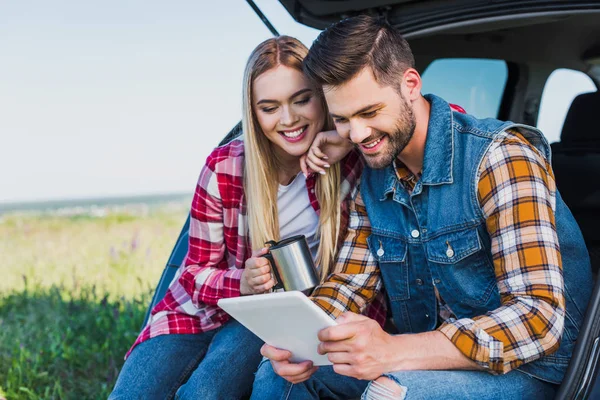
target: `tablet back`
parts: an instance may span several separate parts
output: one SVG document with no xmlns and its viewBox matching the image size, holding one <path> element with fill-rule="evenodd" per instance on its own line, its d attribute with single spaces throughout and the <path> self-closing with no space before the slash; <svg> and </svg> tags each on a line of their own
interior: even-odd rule
<svg viewBox="0 0 600 400">
<path fill-rule="evenodd" d="M 269 345 L 282 349 L 289 350 L 292 354 L 291 361 L 296 362 L 311 360 L 314 365 L 331 365 L 326 356 L 317 354 L 318 339 L 316 333 L 327 327 L 336 325 L 336 322 L 302 293 L 297 291 L 289 291 L 224 299 L 218 300 L 218 305 L 225 311 Z"/>
</svg>

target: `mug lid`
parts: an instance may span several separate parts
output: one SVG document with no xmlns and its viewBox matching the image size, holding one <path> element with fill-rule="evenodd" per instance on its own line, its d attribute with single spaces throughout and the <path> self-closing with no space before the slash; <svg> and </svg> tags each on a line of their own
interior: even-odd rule
<svg viewBox="0 0 600 400">
<path fill-rule="evenodd" d="M 276 249 L 284 247 L 290 244 L 295 243 L 302 240 L 306 240 L 305 235 L 297 235 L 292 237 L 281 240 L 279 242 L 271 241 L 266 242 L 265 244 L 274 243 L 270 248 L 271 249 Z"/>
</svg>

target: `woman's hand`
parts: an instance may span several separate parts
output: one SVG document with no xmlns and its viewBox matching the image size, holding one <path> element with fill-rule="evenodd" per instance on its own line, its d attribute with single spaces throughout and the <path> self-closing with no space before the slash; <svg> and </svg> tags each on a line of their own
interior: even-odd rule
<svg viewBox="0 0 600 400">
<path fill-rule="evenodd" d="M 306 176 L 312 172 L 316 172 L 321 174 L 325 174 L 325 169 L 330 167 L 330 165 L 335 164 L 342 160 L 353 148 L 352 142 L 339 136 L 336 130 L 331 131 L 326 131 L 318 133 L 307 153 L 302 156 L 300 160 L 300 164 L 302 171 Z"/>
<path fill-rule="evenodd" d="M 241 295 L 259 294 L 264 293 L 271 289 L 275 284 L 275 283 L 271 275 L 271 268 L 268 260 L 261 256 L 267 253 L 268 249 L 263 247 L 263 249 L 253 252 L 252 257 L 246 260 L 245 264 L 245 268 L 242 273 L 240 288 Z"/>
</svg>

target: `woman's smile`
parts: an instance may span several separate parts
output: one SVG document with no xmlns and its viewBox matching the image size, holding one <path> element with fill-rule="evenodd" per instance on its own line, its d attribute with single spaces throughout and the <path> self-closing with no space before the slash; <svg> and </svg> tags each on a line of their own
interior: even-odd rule
<svg viewBox="0 0 600 400">
<path fill-rule="evenodd" d="M 306 134 L 308 130 L 308 125 L 304 125 L 304 126 L 291 130 L 278 131 L 284 138 L 286 140 L 289 142 L 293 143 L 301 141 L 306 135 Z"/>
</svg>

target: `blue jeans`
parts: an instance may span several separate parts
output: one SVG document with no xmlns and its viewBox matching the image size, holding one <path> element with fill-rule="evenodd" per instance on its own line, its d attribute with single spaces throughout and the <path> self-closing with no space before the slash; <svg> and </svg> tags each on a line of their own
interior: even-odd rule
<svg viewBox="0 0 600 400">
<path fill-rule="evenodd" d="M 476 371 L 429 371 L 401 371 L 384 375 L 405 389 L 405 396 L 398 398 L 403 400 L 422 399 L 502 400 L 524 399 L 531 400 L 538 399 L 542 400 L 554 398 L 557 386 L 553 384 L 539 380 L 519 371 L 515 370 L 503 375 L 492 375 L 486 372 Z M 369 399 L 370 384 L 361 399 Z"/>
<path fill-rule="evenodd" d="M 288 400 L 322 399 L 321 398 L 341 400 L 346 399 L 359 398 L 370 382 L 336 374 L 331 366 L 321 366 L 311 378 L 299 384 L 293 384 L 276 375 L 269 360 L 264 359 L 261 363 L 257 371 L 252 392 L 251 400 Z"/>
<path fill-rule="evenodd" d="M 405 395 L 397 400 L 430 399 L 492 400 L 513 399 L 553 399 L 557 386 L 531 377 L 519 371 L 513 371 L 503 375 L 492 375 L 486 372 L 458 371 L 402 371 L 383 375 L 405 388 Z M 293 385 L 275 374 L 269 361 L 263 361 L 260 365 L 255 380 L 251 399 L 298 400 L 326 398 L 333 399 L 344 399 L 361 398 L 365 400 L 379 398 L 371 383 L 336 374 L 331 366 L 321 368 L 307 381 Z"/>
<path fill-rule="evenodd" d="M 133 350 L 123 366 L 109 400 L 126 399 L 201 399 L 238 399 L 250 394 L 255 371 L 262 358 L 259 352 L 263 342 L 235 320 L 231 320 L 220 328 L 200 334 L 174 334 L 158 336 L 142 343 Z"/>
</svg>

